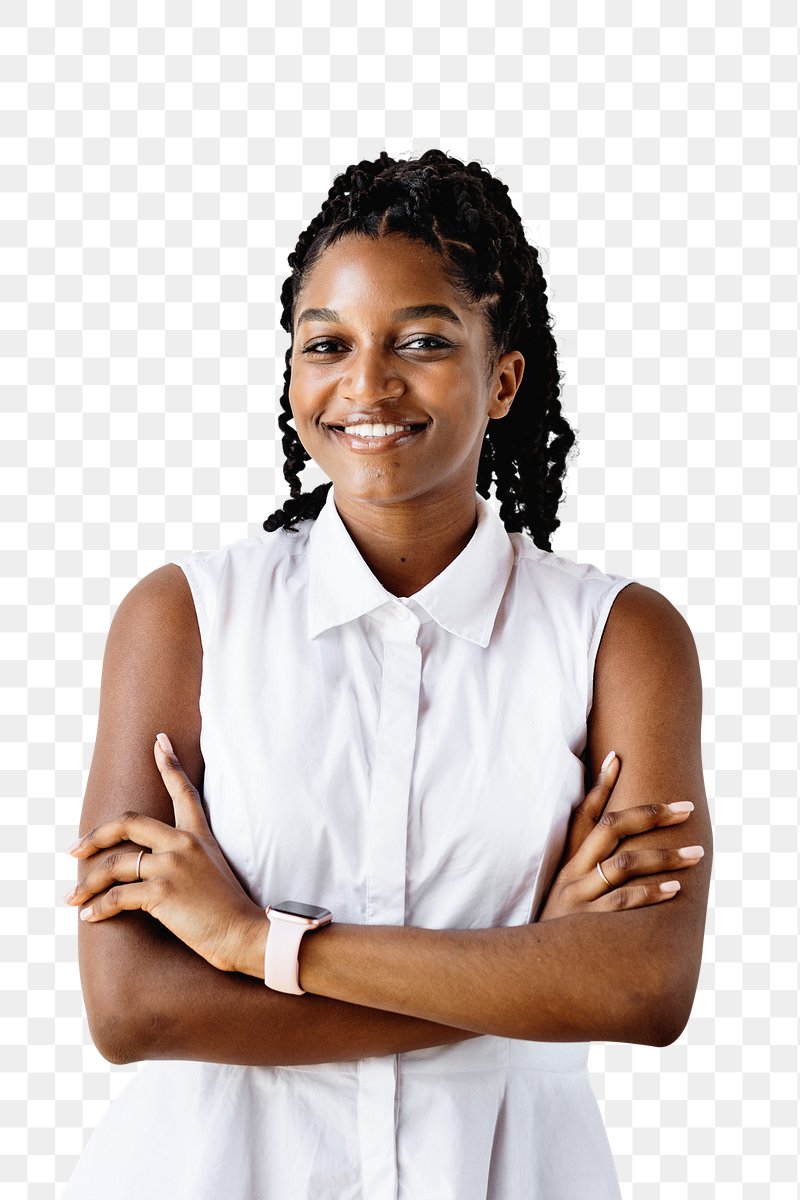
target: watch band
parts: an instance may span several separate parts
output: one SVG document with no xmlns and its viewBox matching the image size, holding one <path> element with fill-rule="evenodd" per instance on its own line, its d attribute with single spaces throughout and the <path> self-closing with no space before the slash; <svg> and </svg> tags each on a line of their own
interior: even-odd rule
<svg viewBox="0 0 800 1200">
<path fill-rule="evenodd" d="M 265 952 L 264 983 L 270 988 L 294 995 L 302 995 L 306 992 L 299 986 L 299 947 L 304 934 L 330 922 L 332 918 L 328 910 L 316 909 L 325 916 L 314 919 L 282 911 L 278 907 L 268 906 L 265 911 L 270 923 Z"/>
</svg>

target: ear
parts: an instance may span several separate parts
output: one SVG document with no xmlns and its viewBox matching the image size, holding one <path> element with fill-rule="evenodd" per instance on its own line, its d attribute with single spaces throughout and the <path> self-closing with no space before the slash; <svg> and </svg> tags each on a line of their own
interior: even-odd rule
<svg viewBox="0 0 800 1200">
<path fill-rule="evenodd" d="M 522 381 L 525 365 L 524 356 L 518 351 L 509 351 L 499 357 L 493 373 L 490 389 L 490 404 L 487 416 L 496 419 L 506 416 Z"/>
</svg>

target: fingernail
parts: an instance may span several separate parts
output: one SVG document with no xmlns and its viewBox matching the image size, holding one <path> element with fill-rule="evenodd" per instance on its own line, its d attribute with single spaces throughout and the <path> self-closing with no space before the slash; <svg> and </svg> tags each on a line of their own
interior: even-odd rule
<svg viewBox="0 0 800 1200">
<path fill-rule="evenodd" d="M 688 812 L 693 811 L 694 805 L 692 802 L 684 801 L 682 802 L 676 802 L 668 804 L 669 809 L 674 812 Z"/>
<path fill-rule="evenodd" d="M 64 894 L 62 898 L 62 902 L 66 903 L 73 897 L 75 893 L 75 889 L 73 889 Z"/>
<path fill-rule="evenodd" d="M 698 845 L 697 846 L 683 847 L 678 850 L 678 856 L 682 858 L 693 858 L 702 857 L 704 854 L 704 848 Z"/>
<path fill-rule="evenodd" d="M 660 884 L 660 889 L 662 892 L 671 893 L 677 892 L 681 886 L 678 881 L 668 881 Z"/>
<path fill-rule="evenodd" d="M 167 735 L 160 731 L 156 736 L 156 740 L 163 751 L 168 754 L 175 754 L 171 743 Z"/>
<path fill-rule="evenodd" d="M 71 853 L 75 851 L 79 846 L 82 839 L 78 839 L 77 841 L 73 843 L 70 847 L 67 848 L 66 852 Z"/>
<path fill-rule="evenodd" d="M 600 770 L 600 774 L 603 775 L 607 769 L 612 763 L 616 756 L 615 751 L 611 750 L 603 761 Z"/>
<path fill-rule="evenodd" d="M 92 914 L 92 907 L 90 906 L 80 911 L 79 915 L 81 920 L 85 920 L 89 918 Z"/>
</svg>

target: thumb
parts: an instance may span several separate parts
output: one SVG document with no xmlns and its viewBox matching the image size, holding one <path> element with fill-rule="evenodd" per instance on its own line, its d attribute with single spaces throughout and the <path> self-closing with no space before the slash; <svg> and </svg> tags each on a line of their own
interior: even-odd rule
<svg viewBox="0 0 800 1200">
<path fill-rule="evenodd" d="M 175 827 L 199 834 L 206 834 L 210 832 L 198 791 L 183 770 L 167 735 L 161 731 L 156 737 L 154 748 L 156 762 L 168 791 L 173 801 L 176 822 Z"/>
</svg>

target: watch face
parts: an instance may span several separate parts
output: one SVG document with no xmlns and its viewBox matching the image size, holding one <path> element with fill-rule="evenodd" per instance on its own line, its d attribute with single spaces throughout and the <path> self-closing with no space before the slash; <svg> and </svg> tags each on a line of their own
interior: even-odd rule
<svg viewBox="0 0 800 1200">
<path fill-rule="evenodd" d="M 313 920 L 317 920 L 330 915 L 330 911 L 325 908 L 312 905 L 289 901 L 283 901 L 278 904 L 271 906 L 274 910 L 296 916 Z"/>
</svg>

